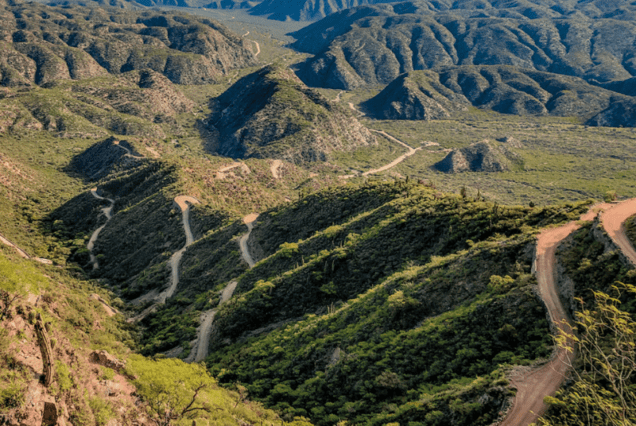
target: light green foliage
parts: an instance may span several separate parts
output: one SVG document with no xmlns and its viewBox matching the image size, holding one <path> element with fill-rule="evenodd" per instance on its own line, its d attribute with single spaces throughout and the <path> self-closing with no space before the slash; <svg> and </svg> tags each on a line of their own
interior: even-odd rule
<svg viewBox="0 0 636 426">
<path fill-rule="evenodd" d="M 488 287 L 489 290 L 495 293 L 503 293 L 507 292 L 512 284 L 515 280 L 509 276 L 501 277 L 496 275 L 490 276 L 490 281 Z"/>
<path fill-rule="evenodd" d="M 546 426 L 559 424 L 629 426 L 636 424 L 636 345 L 636 322 L 630 313 L 621 310 L 620 298 L 624 295 L 628 295 L 630 299 L 636 296 L 636 286 L 618 283 L 612 289 L 613 297 L 598 290 L 594 292 L 595 303 L 593 309 L 582 308 L 576 315 L 577 334 L 561 333 L 557 340 L 560 346 L 571 350 L 572 341 L 577 345 L 577 360 L 575 366 L 575 384 L 570 388 L 559 391 L 555 397 L 549 397 L 544 401 L 552 407 L 540 423 Z"/>
<path fill-rule="evenodd" d="M 60 394 L 69 391 L 73 386 L 73 378 L 69 369 L 67 365 L 60 361 L 56 359 L 55 366 L 55 381 L 53 386 L 57 393 Z"/>
<path fill-rule="evenodd" d="M 151 413 L 157 420 L 159 425 L 191 425 L 193 419 L 207 420 L 211 424 L 223 424 L 234 425 L 243 422 L 268 424 L 276 418 L 273 412 L 257 408 L 257 404 L 247 402 L 239 395 L 231 393 L 219 387 L 202 364 L 188 364 L 176 359 L 151 360 L 135 355 L 128 360 L 126 372 L 134 376 L 138 394 L 147 403 Z"/>
<path fill-rule="evenodd" d="M 22 406 L 25 401 L 25 394 L 27 389 L 26 374 L 25 372 L 13 371 L 0 371 L 0 410 L 14 408 Z"/>
<path fill-rule="evenodd" d="M 294 254 L 298 253 L 298 249 L 299 247 L 297 243 L 284 243 L 280 245 L 280 250 L 279 252 L 281 256 L 291 258 Z"/>
<path fill-rule="evenodd" d="M 16 269 L 14 264 L 0 254 L 0 300 L 3 304 L 0 307 L 0 321 L 2 320 L 16 300 L 30 292 L 37 294 L 40 288 L 45 286 L 45 280 L 32 266 L 25 263 L 21 265 L 20 269 Z"/>
<path fill-rule="evenodd" d="M 114 370 L 110 368 L 106 367 L 103 367 L 102 370 L 102 374 L 100 375 L 100 379 L 103 380 L 111 380 L 114 378 L 115 374 Z"/>
<path fill-rule="evenodd" d="M 97 426 L 106 426 L 111 418 L 115 416 L 114 408 L 112 407 L 110 403 L 99 397 L 94 397 L 89 400 L 89 406 L 91 409 Z"/>
</svg>

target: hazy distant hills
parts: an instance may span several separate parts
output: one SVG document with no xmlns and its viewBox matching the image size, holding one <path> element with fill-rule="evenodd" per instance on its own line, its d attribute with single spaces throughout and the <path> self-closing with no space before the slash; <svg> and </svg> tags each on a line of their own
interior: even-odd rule
<svg viewBox="0 0 636 426">
<path fill-rule="evenodd" d="M 552 0 L 521 0 L 517 1 L 495 0 L 469 0 L 465 1 L 445 0 L 425 0 L 418 2 L 417 9 L 431 13 L 450 12 L 467 17 L 475 17 L 496 16 L 514 18 L 524 17 L 532 19 L 541 18 L 556 18 L 578 16 L 583 16 L 595 19 L 604 18 L 634 20 L 636 7 L 630 2 L 623 0 L 566 0 L 562 1 Z M 389 1 L 367 0 L 265 0 L 261 1 L 237 0 L 137 0 L 136 4 L 148 6 L 180 6 L 230 9 L 237 8 L 245 8 L 255 15 L 264 15 L 273 20 L 317 20 L 345 9 L 370 4 L 393 3 Z M 120 6 L 123 0 L 99 0 L 102 5 Z"/>
<path fill-rule="evenodd" d="M 232 69 L 253 65 L 257 63 L 251 51 L 242 39 L 221 25 L 206 19 L 201 19 L 173 13 L 139 12 L 128 10 L 85 8 L 80 6 L 55 8 L 33 4 L 0 5 L 0 14 L 3 24 L 0 33 L 0 85 L 8 86 L 42 85 L 53 81 L 67 79 L 79 79 L 144 69 L 151 69 L 164 75 L 174 83 L 183 84 L 201 84 L 212 83 Z"/>
<path fill-rule="evenodd" d="M 301 77 L 310 85 L 344 89 L 350 89 L 368 84 L 387 84 L 399 75 L 413 70 L 430 69 L 454 65 L 507 65 L 580 77 L 590 81 L 604 82 L 630 79 L 636 72 L 636 21 L 614 19 L 630 15 L 632 6 L 609 10 L 587 4 L 588 17 L 580 10 L 554 16 L 550 13 L 521 15 L 508 9 L 479 11 L 466 9 L 463 16 L 454 11 L 431 14 L 429 3 L 407 2 L 359 7 L 336 13 L 295 33 L 298 40 L 293 47 L 315 54 L 300 70 Z"/>
<path fill-rule="evenodd" d="M 616 126 L 633 126 L 633 114 L 628 112 L 636 109 L 636 100 L 632 97 L 591 85 L 579 78 L 506 66 L 463 66 L 444 69 L 438 73 L 431 71 L 415 71 L 399 76 L 380 93 L 363 105 L 371 114 L 383 119 L 412 119 L 425 120 L 449 118 L 455 111 L 464 110 L 472 106 L 508 114 L 532 115 L 576 116 L 592 124 Z"/>
</svg>

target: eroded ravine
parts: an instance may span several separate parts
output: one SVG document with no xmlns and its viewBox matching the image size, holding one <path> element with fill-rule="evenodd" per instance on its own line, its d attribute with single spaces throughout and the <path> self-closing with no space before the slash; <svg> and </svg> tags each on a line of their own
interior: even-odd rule
<svg viewBox="0 0 636 426">
<path fill-rule="evenodd" d="M 100 201 L 103 200 L 109 201 L 110 205 L 101 209 L 102 213 L 106 218 L 106 223 L 105 223 L 94 231 L 89 240 L 87 247 L 90 257 L 90 262 L 93 266 L 93 269 L 98 269 L 99 267 L 98 262 L 96 257 L 93 253 L 93 249 L 96 241 L 100 233 L 105 227 L 108 222 L 112 217 L 112 212 L 114 205 L 114 200 L 107 198 L 101 196 L 97 194 L 97 188 L 91 189 L 91 194 Z"/>
<path fill-rule="evenodd" d="M 535 422 L 545 411 L 544 397 L 555 393 L 560 387 L 564 380 L 572 360 L 575 354 L 563 348 L 558 347 L 548 363 L 539 368 L 511 377 L 511 384 L 517 391 L 512 407 L 500 426 L 525 426 Z M 546 229 L 539 234 L 537 241 L 534 266 L 539 288 L 539 294 L 546 306 L 551 321 L 562 333 L 571 334 L 572 330 L 569 319 L 564 308 L 561 303 L 557 285 L 557 267 L 556 250 L 560 243 L 573 232 L 581 227 L 577 222 L 573 221 L 557 228 Z M 580 218 L 585 221 L 593 220 L 600 211 L 608 207 L 607 203 L 594 206 Z M 573 342 L 567 341 L 568 346 L 573 347 Z"/>
</svg>

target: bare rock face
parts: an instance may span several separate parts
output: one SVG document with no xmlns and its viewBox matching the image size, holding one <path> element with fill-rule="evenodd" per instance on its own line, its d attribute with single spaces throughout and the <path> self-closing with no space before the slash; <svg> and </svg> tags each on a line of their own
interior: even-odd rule
<svg viewBox="0 0 636 426">
<path fill-rule="evenodd" d="M 54 402 L 45 402 L 44 405 L 42 425 L 49 426 L 56 426 L 58 423 L 59 414 L 57 404 Z"/>
<path fill-rule="evenodd" d="M 451 151 L 443 160 L 435 164 L 435 168 L 440 171 L 447 173 L 476 172 L 500 172 L 510 170 L 515 162 L 519 162 L 520 158 L 514 153 L 507 148 L 492 142 L 486 141 L 482 141 L 471 145 L 468 147 Z"/>
<path fill-rule="evenodd" d="M 317 92 L 305 86 L 291 70 L 281 65 L 273 65 L 262 69 L 241 79 L 217 99 L 215 109 L 209 121 L 220 133 L 218 153 L 235 158 L 276 158 L 294 163 L 327 160 L 331 152 L 351 150 L 358 147 L 376 144 L 375 136 L 359 123 L 350 110 L 325 98 Z"/>
<path fill-rule="evenodd" d="M 91 362 L 93 362 L 116 371 L 120 371 L 125 367 L 125 363 L 119 360 L 104 350 L 98 350 L 93 352 L 92 352 L 89 358 Z"/>
</svg>

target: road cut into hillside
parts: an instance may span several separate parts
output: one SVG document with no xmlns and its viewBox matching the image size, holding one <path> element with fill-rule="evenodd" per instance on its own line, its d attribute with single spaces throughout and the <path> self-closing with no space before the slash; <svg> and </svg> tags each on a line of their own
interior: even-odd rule
<svg viewBox="0 0 636 426">
<path fill-rule="evenodd" d="M 191 229 L 189 215 L 191 205 L 200 203 L 196 198 L 188 196 L 177 196 L 174 200 L 175 204 L 179 207 L 182 213 L 182 218 L 183 226 L 186 237 L 186 241 L 185 245 L 171 256 L 169 263 L 171 270 L 171 282 L 169 287 L 157 297 L 157 303 L 163 303 L 174 294 L 179 283 L 179 267 L 182 257 L 188 246 L 194 242 L 194 238 Z"/>
<path fill-rule="evenodd" d="M 561 386 L 575 356 L 575 351 L 558 347 L 548 363 L 536 369 L 531 369 L 523 373 L 512 374 L 511 384 L 517 391 L 512 407 L 499 426 L 525 426 L 535 422 L 545 412 L 546 406 L 543 401 L 545 396 L 553 395 Z M 572 330 L 568 316 L 560 300 L 557 285 L 557 266 L 556 251 L 560 243 L 573 232 L 581 227 L 577 222 L 573 221 L 559 227 L 546 229 L 539 234 L 537 242 L 534 264 L 540 295 L 546 306 L 551 321 L 562 333 L 571 334 Z M 590 221 L 594 219 L 599 212 L 609 207 L 609 203 L 592 206 L 588 212 L 581 216 L 581 220 Z M 573 347 L 573 342 L 569 338 L 566 346 Z"/>
<path fill-rule="evenodd" d="M 603 212 L 600 217 L 604 229 L 613 241 L 632 264 L 636 266 L 636 251 L 632 243 L 629 239 L 627 235 L 625 223 L 630 217 L 636 214 L 636 198 L 634 198 L 612 205 Z"/>
<path fill-rule="evenodd" d="M 208 355 L 210 339 L 214 318 L 220 306 L 231 298 L 235 290 L 238 283 L 237 281 L 230 281 L 222 291 L 220 300 L 218 304 L 217 308 L 204 312 L 201 316 L 201 324 L 198 331 L 197 340 L 189 357 L 185 359 L 185 362 L 199 362 L 204 360 Z"/>
<path fill-rule="evenodd" d="M 279 179 L 280 177 L 279 171 L 281 166 L 282 166 L 282 161 L 280 160 L 273 160 L 273 161 L 270 167 L 270 170 L 272 174 L 275 179 Z"/>
<path fill-rule="evenodd" d="M 102 213 L 106 218 L 106 223 L 95 230 L 91 236 L 87 245 L 90 257 L 90 262 L 93 266 L 93 269 L 98 269 L 99 267 L 97 259 L 93 252 L 94 245 L 100 233 L 105 227 L 108 222 L 112 217 L 112 212 L 114 205 L 114 200 L 107 198 L 101 196 L 97 194 L 97 188 L 92 188 L 91 193 L 96 199 L 100 200 L 104 200 L 109 201 L 110 205 L 101 209 Z"/>
<path fill-rule="evenodd" d="M 244 217 L 243 221 L 248 228 L 248 232 L 239 238 L 239 244 L 242 257 L 248 264 L 250 268 L 254 266 L 255 262 L 251 256 L 248 249 L 247 243 L 255 222 L 259 215 L 254 213 Z"/>
</svg>

